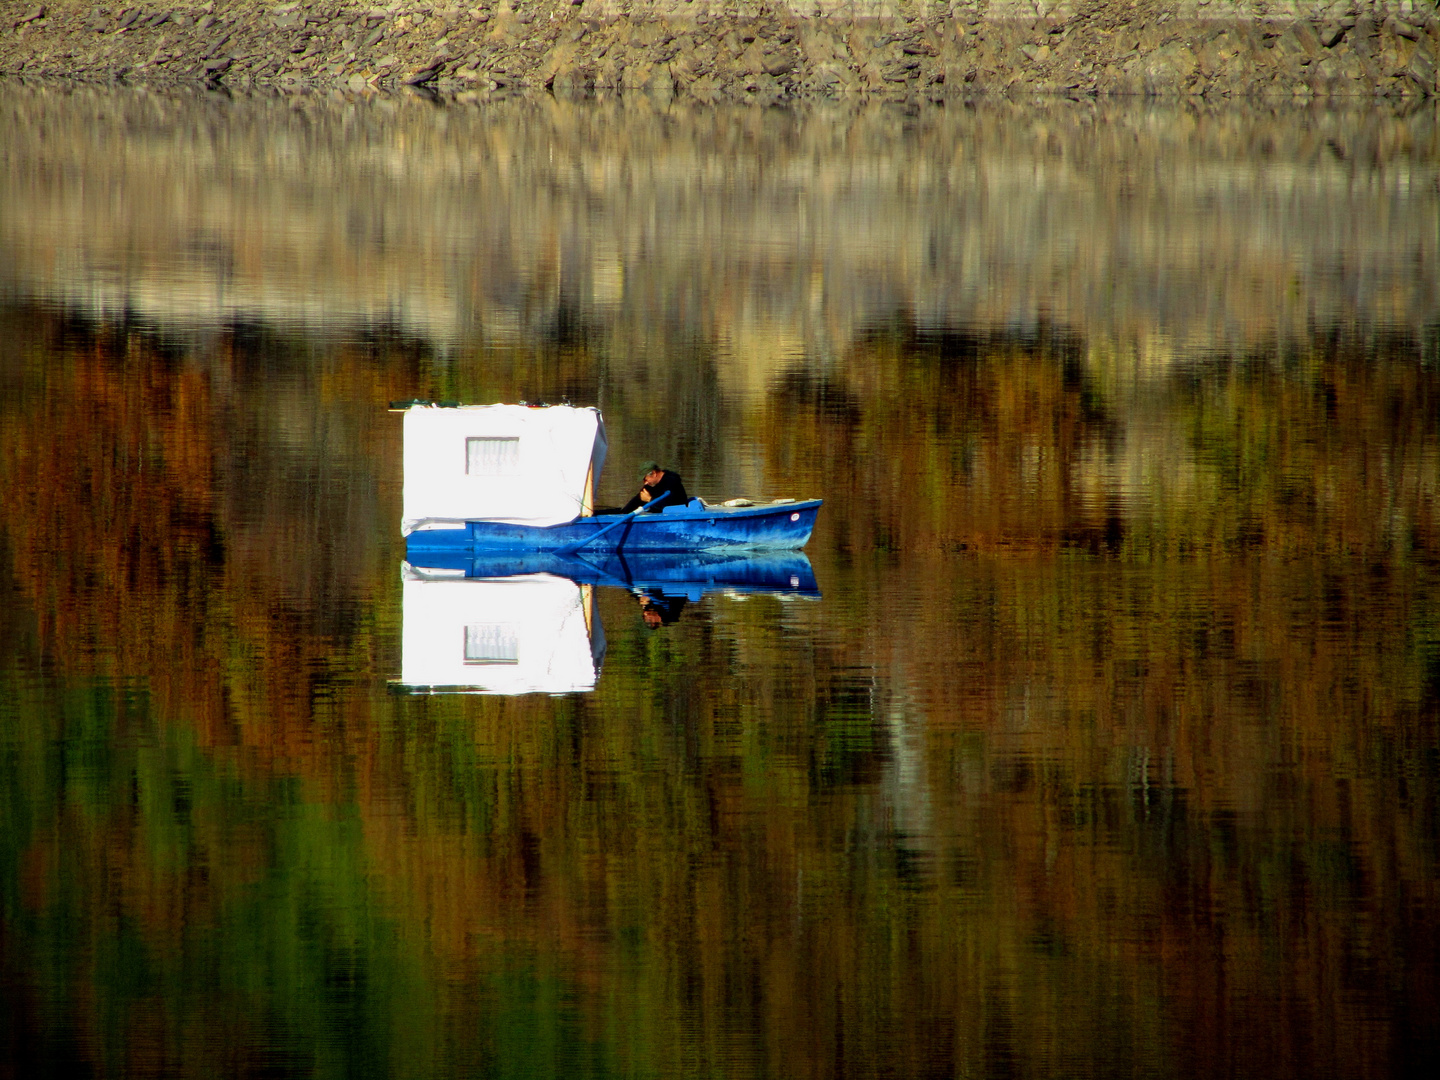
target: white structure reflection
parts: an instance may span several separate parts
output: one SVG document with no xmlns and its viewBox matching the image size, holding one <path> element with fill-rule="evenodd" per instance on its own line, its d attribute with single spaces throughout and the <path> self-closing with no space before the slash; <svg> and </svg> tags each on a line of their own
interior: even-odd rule
<svg viewBox="0 0 1440 1080">
<path fill-rule="evenodd" d="M 594 690 L 605 649 L 604 633 L 594 611 L 592 587 L 546 573 L 499 578 L 466 578 L 463 572 L 423 572 L 406 565 L 403 572 L 402 672 L 398 687 L 416 693 L 457 692 L 513 695 L 531 693 L 561 694 Z"/>
</svg>

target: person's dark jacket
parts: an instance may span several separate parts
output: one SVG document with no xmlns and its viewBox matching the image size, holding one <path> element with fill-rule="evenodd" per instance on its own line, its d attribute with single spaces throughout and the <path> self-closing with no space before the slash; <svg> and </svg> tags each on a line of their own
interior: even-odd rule
<svg viewBox="0 0 1440 1080">
<path fill-rule="evenodd" d="M 683 482 L 678 474 L 666 469 L 657 485 L 644 485 L 643 490 L 649 492 L 652 500 L 664 492 L 669 492 L 668 498 L 655 510 L 659 512 L 673 506 L 684 506 L 689 500 Z M 622 513 L 630 513 L 642 506 L 648 506 L 637 493 L 622 509 Z"/>
</svg>

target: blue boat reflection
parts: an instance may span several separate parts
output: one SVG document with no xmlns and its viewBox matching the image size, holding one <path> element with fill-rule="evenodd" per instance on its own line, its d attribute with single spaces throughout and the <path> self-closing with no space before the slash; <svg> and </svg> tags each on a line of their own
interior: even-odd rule
<svg viewBox="0 0 1440 1080">
<path fill-rule="evenodd" d="M 613 551 L 588 555 L 544 553 L 480 556 L 437 554 L 423 566 L 403 565 L 402 673 L 393 688 L 406 693 L 561 694 L 594 690 L 605 653 L 605 634 L 593 601 L 596 587 L 624 588 L 636 597 L 643 621 L 653 628 L 676 622 L 687 603 L 716 592 L 736 596 L 767 593 L 790 598 L 818 598 L 820 594 L 809 559 L 799 552 L 758 553 L 729 557 L 705 553 L 628 555 Z"/>
<path fill-rule="evenodd" d="M 433 553 L 417 571 L 435 570 L 452 575 L 458 570 L 467 578 L 493 579 L 540 573 L 564 577 L 580 584 L 658 591 L 696 601 L 711 591 L 785 593 L 818 598 L 819 592 L 811 565 L 805 554 L 790 551 L 727 556 L 713 553 L 654 553 L 628 554 L 616 551 L 562 555 L 554 553 L 471 555 L 467 553 Z"/>
</svg>

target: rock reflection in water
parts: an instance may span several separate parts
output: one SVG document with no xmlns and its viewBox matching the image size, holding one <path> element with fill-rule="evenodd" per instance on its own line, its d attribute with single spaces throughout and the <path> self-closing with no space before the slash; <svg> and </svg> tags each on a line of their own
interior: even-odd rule
<svg viewBox="0 0 1440 1080">
<path fill-rule="evenodd" d="M 226 101 L 6 89 L 0 142 L 0 902 L 4 1056 L 17 1074 L 222 1075 L 1102 1075 L 1395 1076 L 1434 1061 L 1440 996 L 1440 626 L 1435 114 L 1014 105 L 935 112 L 670 113 L 514 103 L 486 111 L 360 103 Z M 666 456 L 700 495 L 815 493 L 828 499 L 809 552 L 824 602 L 704 597 L 661 633 L 645 630 L 628 589 L 595 588 L 594 613 L 607 629 L 603 676 L 583 695 L 391 695 L 403 655 L 398 426 L 383 405 L 394 399 L 563 400 L 602 404 L 617 461 Z"/>
</svg>

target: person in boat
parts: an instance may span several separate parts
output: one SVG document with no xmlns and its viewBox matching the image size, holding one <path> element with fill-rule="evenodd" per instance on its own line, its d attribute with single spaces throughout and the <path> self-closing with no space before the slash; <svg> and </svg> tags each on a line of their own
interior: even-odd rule
<svg viewBox="0 0 1440 1080">
<path fill-rule="evenodd" d="M 683 506 L 689 501 L 683 482 L 678 474 L 671 470 L 665 469 L 655 462 L 651 461 L 642 465 L 642 475 L 643 485 L 636 496 L 626 503 L 620 512 L 630 513 L 647 504 L 664 492 L 669 494 L 661 507 Z"/>
</svg>

